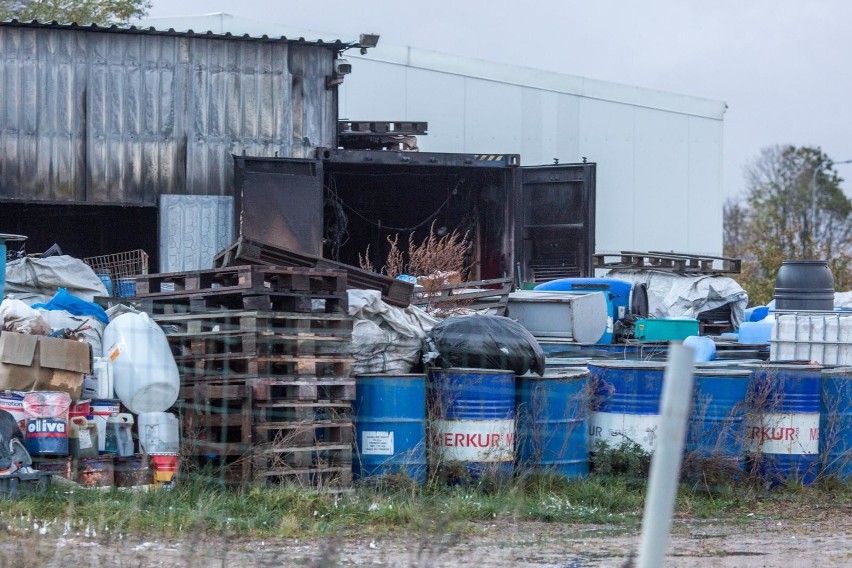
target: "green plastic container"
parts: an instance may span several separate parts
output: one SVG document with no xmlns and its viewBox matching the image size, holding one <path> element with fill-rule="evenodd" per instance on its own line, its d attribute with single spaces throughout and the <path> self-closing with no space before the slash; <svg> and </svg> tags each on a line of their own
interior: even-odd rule
<svg viewBox="0 0 852 568">
<path fill-rule="evenodd" d="M 699 322 L 695 319 L 637 319 L 635 323 L 634 335 L 637 340 L 647 342 L 672 341 L 681 341 L 690 336 L 695 336 L 699 334 Z"/>
</svg>

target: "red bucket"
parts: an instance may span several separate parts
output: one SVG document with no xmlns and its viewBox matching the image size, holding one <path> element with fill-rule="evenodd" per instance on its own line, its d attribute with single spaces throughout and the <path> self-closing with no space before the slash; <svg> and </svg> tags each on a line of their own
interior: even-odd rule
<svg viewBox="0 0 852 568">
<path fill-rule="evenodd" d="M 150 457 L 150 468 L 155 486 L 173 486 L 176 480 L 179 462 L 179 454 L 153 454 L 148 456 Z"/>
<path fill-rule="evenodd" d="M 69 409 L 69 420 L 75 417 L 88 417 L 91 413 L 91 408 L 90 406 L 91 400 L 87 399 L 79 400 L 76 404 L 72 404 Z"/>
</svg>

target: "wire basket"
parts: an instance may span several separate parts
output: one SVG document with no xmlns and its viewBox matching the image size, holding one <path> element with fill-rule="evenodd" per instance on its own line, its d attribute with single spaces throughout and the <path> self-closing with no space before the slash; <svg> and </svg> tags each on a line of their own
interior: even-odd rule
<svg viewBox="0 0 852 568">
<path fill-rule="evenodd" d="M 135 297 L 135 276 L 148 274 L 148 254 L 139 248 L 138 250 L 91 257 L 81 259 L 102 279 L 109 295 L 115 291 L 118 297 Z"/>
</svg>

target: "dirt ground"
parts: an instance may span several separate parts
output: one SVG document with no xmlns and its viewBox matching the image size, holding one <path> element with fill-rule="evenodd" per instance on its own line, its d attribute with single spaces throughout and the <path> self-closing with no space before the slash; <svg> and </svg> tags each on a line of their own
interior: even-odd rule
<svg viewBox="0 0 852 568">
<path fill-rule="evenodd" d="M 64 567 L 70 565 L 139 567 L 158 566 L 237 566 L 241 567 L 310 566 L 447 567 L 465 566 L 490 567 L 526 566 L 564 568 L 625 567 L 639 540 L 639 528 L 497 520 L 492 523 L 474 523 L 455 534 L 421 534 L 405 531 L 383 537 L 361 536 L 308 540 L 286 539 L 263 540 L 190 538 L 178 540 L 143 540 L 99 535 L 65 537 L 39 536 L 36 530 L 28 537 L 6 534 L 0 541 L 0 566 Z M 736 521 L 679 519 L 675 520 L 666 566 L 681 567 L 805 567 L 852 566 L 852 504 L 830 510 L 785 511 L 743 518 Z"/>
</svg>

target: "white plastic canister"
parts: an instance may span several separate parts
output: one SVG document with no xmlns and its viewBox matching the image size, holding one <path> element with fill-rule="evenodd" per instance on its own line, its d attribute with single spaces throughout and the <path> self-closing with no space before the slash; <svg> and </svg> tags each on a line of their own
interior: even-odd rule
<svg viewBox="0 0 852 568">
<path fill-rule="evenodd" d="M 92 374 L 84 376 L 83 388 L 82 395 L 90 398 L 105 400 L 115 398 L 112 371 L 112 366 L 109 360 L 104 357 L 93 357 L 93 370 Z"/>
<path fill-rule="evenodd" d="M 104 453 L 106 448 L 105 446 L 107 430 L 107 424 L 109 417 L 121 412 L 121 406 L 119 400 L 91 400 L 90 409 L 96 426 L 98 431 L 98 448 L 100 453 Z"/>
<path fill-rule="evenodd" d="M 140 449 L 143 453 L 154 454 L 170 454 L 179 452 L 179 424 L 176 416 L 166 412 L 146 412 L 138 415 L 138 429 Z"/>
<path fill-rule="evenodd" d="M 105 357 L 111 360 L 115 393 L 125 406 L 135 414 L 164 411 L 173 405 L 177 399 L 179 391 L 179 373 L 164 332 L 144 313 L 125 313 L 114 319 L 107 327 L 104 334 Z"/>
</svg>

